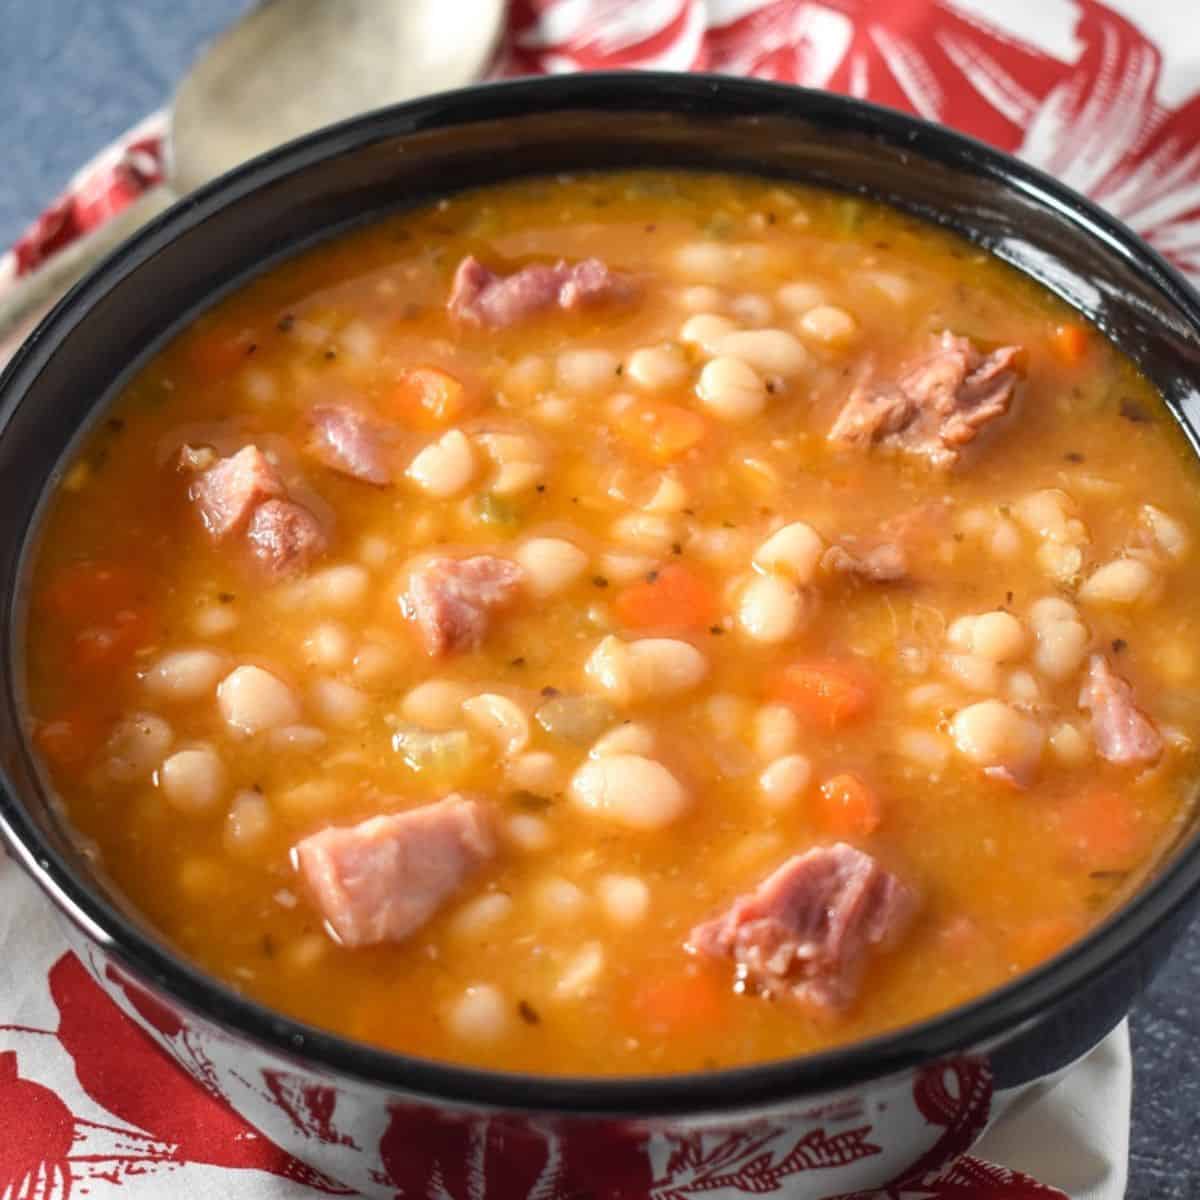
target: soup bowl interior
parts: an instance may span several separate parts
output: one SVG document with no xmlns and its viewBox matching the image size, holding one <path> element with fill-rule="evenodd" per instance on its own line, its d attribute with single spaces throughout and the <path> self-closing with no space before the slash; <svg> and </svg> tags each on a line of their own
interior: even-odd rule
<svg viewBox="0 0 1200 1200">
<path fill-rule="evenodd" d="M 868 195 L 960 232 L 1066 299 L 1132 357 L 1154 383 L 1195 446 L 1200 420 L 1200 306 L 1186 283 L 1127 230 L 1053 181 L 971 140 L 869 105 L 792 88 L 693 76 L 618 76 L 546 80 L 473 89 L 388 110 L 324 131 L 255 161 L 178 205 L 103 264 L 54 311 L 13 361 L 0 383 L 0 568 L 6 581 L 1 618 L 9 667 L 0 697 L 0 743 L 5 779 L 0 821 L 15 853 L 84 937 L 151 987 L 228 1031 L 334 1074 L 454 1102 L 599 1113 L 700 1112 L 781 1099 L 904 1070 L 941 1056 L 1005 1043 L 1010 1083 L 1036 1078 L 1069 1062 L 1110 1029 L 1177 933 L 1200 883 L 1200 852 L 1194 826 L 1165 857 L 1154 877 L 1109 920 L 1058 960 L 998 992 L 914 1028 L 807 1059 L 692 1077 L 644 1080 L 530 1080 L 409 1059 L 354 1044 L 266 1011 L 184 963 L 124 904 L 74 843 L 28 745 L 22 695 L 26 565 L 44 499 L 77 444 L 133 372 L 198 312 L 284 257 L 383 213 L 453 191 L 527 174 L 648 166 L 751 172 Z"/>
</svg>

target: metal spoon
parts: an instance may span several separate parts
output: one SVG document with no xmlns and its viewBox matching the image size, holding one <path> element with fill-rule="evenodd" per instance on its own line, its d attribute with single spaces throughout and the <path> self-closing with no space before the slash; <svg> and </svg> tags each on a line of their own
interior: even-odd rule
<svg viewBox="0 0 1200 1200">
<path fill-rule="evenodd" d="M 177 88 L 169 113 L 165 184 L 148 192 L 113 218 L 51 259 L 48 264 L 0 300 L 0 364 L 46 309 L 89 268 L 146 221 L 179 198 L 246 159 L 311 130 L 370 109 L 469 83 L 482 77 L 495 57 L 504 23 L 505 0 L 263 0 L 220 37 L 201 56 Z"/>
</svg>

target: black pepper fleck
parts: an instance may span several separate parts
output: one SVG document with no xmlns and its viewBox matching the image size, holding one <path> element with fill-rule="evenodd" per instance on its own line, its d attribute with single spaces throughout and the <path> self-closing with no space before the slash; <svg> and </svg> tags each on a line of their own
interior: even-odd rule
<svg viewBox="0 0 1200 1200">
<path fill-rule="evenodd" d="M 280 332 L 287 333 L 293 328 L 295 322 L 295 318 L 293 314 L 285 314 L 277 323 L 277 328 Z"/>
<path fill-rule="evenodd" d="M 599 588 L 607 588 L 609 583 L 608 578 L 598 575 L 593 577 L 592 581 L 594 585 Z"/>
<path fill-rule="evenodd" d="M 715 625 L 710 626 L 709 631 L 713 636 L 717 636 L 721 635 L 725 632 L 722 626 L 714 624 Z"/>
<path fill-rule="evenodd" d="M 236 599 L 235 593 L 225 592 L 218 593 L 218 601 L 223 604 L 228 604 L 233 603 Z"/>
<path fill-rule="evenodd" d="M 524 656 L 517 656 L 511 660 L 509 665 L 515 668 L 519 668 L 526 665 L 526 660 Z"/>
<path fill-rule="evenodd" d="M 673 542 L 671 546 L 671 550 L 674 555 L 682 555 L 683 551 L 683 547 L 681 543 L 677 542 Z"/>
<path fill-rule="evenodd" d="M 1127 643 L 1125 639 L 1117 638 L 1112 641 L 1111 645 L 1113 652 L 1118 654 L 1124 651 L 1127 647 Z"/>
<path fill-rule="evenodd" d="M 276 944 L 274 939 L 269 932 L 262 937 L 261 944 L 261 950 L 264 957 L 269 958 L 273 958 L 276 952 Z"/>
<path fill-rule="evenodd" d="M 324 355 L 325 360 L 333 361 L 337 356 L 335 349 L 330 348 L 325 350 Z"/>
<path fill-rule="evenodd" d="M 544 493 L 546 490 L 546 486 L 543 482 L 536 485 L 535 490 L 539 493 Z"/>
<path fill-rule="evenodd" d="M 116 434 L 122 432 L 125 428 L 125 421 L 119 418 L 110 418 L 106 423 L 106 427 L 109 432 Z"/>
<path fill-rule="evenodd" d="M 1120 403 L 1120 415 L 1125 419 L 1133 423 L 1149 423 L 1151 418 L 1144 408 L 1131 398 L 1123 398 Z"/>
<path fill-rule="evenodd" d="M 544 698 L 552 698 L 558 696 L 560 693 L 558 688 L 548 685 L 541 688 L 540 693 Z"/>
<path fill-rule="evenodd" d="M 1014 593 L 1011 591 L 1006 591 L 1006 598 L 1005 602 L 1010 605 L 1014 602 Z"/>
<path fill-rule="evenodd" d="M 659 576 L 659 572 L 655 569 L 648 572 L 645 577 L 647 583 L 652 583 L 656 582 Z"/>
<path fill-rule="evenodd" d="M 535 1025 L 539 1024 L 541 1019 L 538 1013 L 526 1000 L 522 999 L 517 1006 L 517 1010 L 520 1017 L 524 1022 L 531 1025 Z"/>
<path fill-rule="evenodd" d="M 1082 453 L 1075 451 L 1070 451 L 1063 455 L 1065 460 L 1074 463 L 1081 463 L 1085 461 L 1085 457 Z"/>
<path fill-rule="evenodd" d="M 247 345 L 246 352 L 247 356 L 252 355 L 256 352 L 258 348 L 257 343 L 252 342 Z"/>
<path fill-rule="evenodd" d="M 618 377 L 623 376 L 624 370 L 624 365 L 619 362 L 615 368 L 615 373 Z"/>
</svg>

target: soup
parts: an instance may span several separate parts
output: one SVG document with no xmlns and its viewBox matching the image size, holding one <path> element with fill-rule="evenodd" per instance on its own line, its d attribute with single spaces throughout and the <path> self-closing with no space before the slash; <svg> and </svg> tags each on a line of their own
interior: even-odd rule
<svg viewBox="0 0 1200 1200">
<path fill-rule="evenodd" d="M 1131 364 L 1059 302 L 984 252 L 905 215 L 844 195 L 737 176 L 640 172 L 529 180 L 455 196 L 343 236 L 263 275 L 195 321 L 133 379 L 60 478 L 36 552 L 27 652 L 32 734 L 78 836 L 115 888 L 183 953 L 238 990 L 292 1016 L 390 1049 L 481 1066 L 561 1074 L 639 1074 L 731 1066 L 821 1050 L 921 1019 L 1001 985 L 1069 946 L 1133 890 L 1185 818 L 1200 722 L 1196 471 L 1164 405 Z"/>
</svg>

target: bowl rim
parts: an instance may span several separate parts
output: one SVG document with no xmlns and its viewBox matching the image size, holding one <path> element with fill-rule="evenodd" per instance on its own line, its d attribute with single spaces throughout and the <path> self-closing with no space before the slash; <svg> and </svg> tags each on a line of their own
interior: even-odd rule
<svg viewBox="0 0 1200 1200">
<path fill-rule="evenodd" d="M 144 931 L 101 892 L 85 885 L 21 804 L 7 770 L 0 775 L 0 832 L 15 858 L 60 911 L 108 958 L 205 1021 L 298 1065 L 401 1094 L 456 1106 L 596 1116 L 703 1116 L 825 1095 L 963 1054 L 986 1052 L 989 1043 L 1036 1025 L 1058 1002 L 1092 982 L 1186 905 L 1200 889 L 1200 832 L 1102 923 L 1056 958 L 1010 983 L 924 1020 L 827 1051 L 736 1067 L 669 1075 L 563 1076 L 488 1070 L 388 1051 L 292 1019 L 234 991 Z M 310 133 L 244 164 L 177 202 L 104 259 L 45 316 L 0 375 L 0 409 L 19 403 L 45 363 L 103 295 L 166 244 L 252 192 L 293 172 L 377 141 L 463 124 L 492 123 L 548 111 L 691 113 L 712 121 L 756 116 L 814 122 L 844 121 L 847 133 L 872 135 L 950 168 L 982 174 L 1020 192 L 1101 241 L 1151 283 L 1200 331 L 1200 297 L 1179 272 L 1119 220 L 1044 172 L 969 136 L 907 114 L 842 95 L 769 81 L 698 73 L 618 72 L 563 75 L 481 83 L 370 112 Z M 15 712 L 22 710 L 11 668 L 4 675 Z M 34 755 L 25 735 L 18 748 L 32 772 Z M 12 620 L 4 633 L 12 645 Z M 27 548 L 31 527 L 21 533 Z"/>
</svg>

